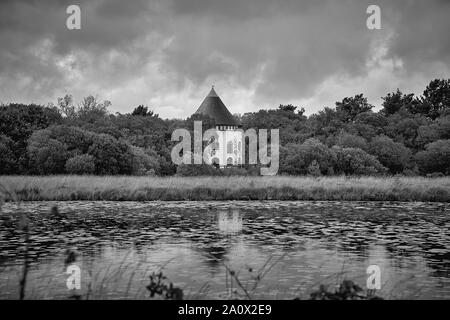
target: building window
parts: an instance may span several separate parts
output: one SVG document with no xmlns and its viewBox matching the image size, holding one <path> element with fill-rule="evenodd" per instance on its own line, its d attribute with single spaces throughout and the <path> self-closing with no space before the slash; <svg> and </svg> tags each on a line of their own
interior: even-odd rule
<svg viewBox="0 0 450 320">
<path fill-rule="evenodd" d="M 228 142 L 227 143 L 227 153 L 229 154 L 233 153 L 233 143 L 234 142 L 230 141 Z"/>
<path fill-rule="evenodd" d="M 227 160 L 227 166 L 233 165 L 233 158 L 232 157 L 228 157 Z"/>
<path fill-rule="evenodd" d="M 212 144 L 212 148 L 214 152 L 215 151 L 219 150 L 220 146 L 218 141 L 214 141 Z"/>
</svg>

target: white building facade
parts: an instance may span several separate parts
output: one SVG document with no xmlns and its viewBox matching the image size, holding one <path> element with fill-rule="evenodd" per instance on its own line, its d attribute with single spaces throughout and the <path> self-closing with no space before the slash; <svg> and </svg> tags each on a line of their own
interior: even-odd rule
<svg viewBox="0 0 450 320">
<path fill-rule="evenodd" d="M 206 115 L 214 119 L 216 126 L 217 140 L 215 141 L 213 149 L 211 150 L 210 157 L 207 162 L 216 166 L 224 167 L 229 166 L 239 166 L 243 164 L 243 133 L 236 119 L 232 115 L 222 101 L 215 91 L 213 87 L 196 112 L 196 114 L 201 114 Z"/>
</svg>

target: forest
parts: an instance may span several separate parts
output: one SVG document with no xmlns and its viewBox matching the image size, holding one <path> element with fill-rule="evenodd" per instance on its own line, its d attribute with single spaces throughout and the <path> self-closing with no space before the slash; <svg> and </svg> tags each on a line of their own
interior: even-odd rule
<svg viewBox="0 0 450 320">
<path fill-rule="evenodd" d="M 280 129 L 280 162 L 279 175 L 298 175 L 321 176 L 348 175 L 364 176 L 369 175 L 442 176 L 450 174 L 450 79 L 435 79 L 428 84 L 420 96 L 396 90 L 383 96 L 381 108 L 378 112 L 362 93 L 346 98 L 309 116 L 305 116 L 305 108 L 288 104 L 235 116 L 241 124 L 244 131 L 249 128 Z M 206 165 L 175 165 L 171 162 L 170 151 L 177 142 L 171 141 L 171 134 L 175 128 L 193 128 L 193 120 L 203 120 L 203 130 L 214 126 L 214 120 L 196 115 L 185 120 L 161 118 L 145 105 L 130 106 L 130 113 L 110 113 L 111 102 L 89 95 L 76 104 L 70 94 L 46 105 L 14 103 L 0 105 L 0 175 L 53 175 L 57 174 L 191 176 L 198 175 L 256 175 L 260 172 L 253 166 L 234 167 L 219 169 Z"/>
</svg>

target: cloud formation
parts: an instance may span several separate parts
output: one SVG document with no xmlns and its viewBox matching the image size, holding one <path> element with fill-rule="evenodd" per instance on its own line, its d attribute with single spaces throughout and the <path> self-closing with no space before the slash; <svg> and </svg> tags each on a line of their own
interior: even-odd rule
<svg viewBox="0 0 450 320">
<path fill-rule="evenodd" d="M 375 106 L 380 104 L 380 97 L 398 87 L 404 91 L 420 94 L 429 81 L 438 77 L 448 77 L 450 58 L 450 0 L 419 1 L 415 0 L 390 1 L 382 0 L 377 3 L 381 8 L 382 30 L 366 29 L 366 9 L 373 2 L 364 0 L 283 0 L 279 1 L 259 0 L 139 0 L 131 1 L 109 0 L 77 1 L 81 8 L 81 30 L 68 30 L 65 23 L 68 16 L 65 11 L 72 1 L 40 0 L 0 1 L 0 103 L 13 101 L 47 103 L 67 93 L 72 93 L 77 99 L 92 93 L 113 102 L 112 111 L 129 112 L 138 104 L 146 104 L 165 117 L 185 117 L 194 112 L 213 83 L 231 111 L 237 113 L 273 107 L 283 102 L 304 106 L 310 114 L 347 96 L 363 92 Z"/>
</svg>

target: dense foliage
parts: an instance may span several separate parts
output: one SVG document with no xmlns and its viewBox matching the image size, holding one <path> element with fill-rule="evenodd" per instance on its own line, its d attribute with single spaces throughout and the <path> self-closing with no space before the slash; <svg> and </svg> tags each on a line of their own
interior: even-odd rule
<svg viewBox="0 0 450 320">
<path fill-rule="evenodd" d="M 344 98 L 332 107 L 328 107 L 308 117 L 304 115 L 305 109 L 290 105 L 282 105 L 274 109 L 236 115 L 244 130 L 251 128 L 280 129 L 280 174 L 305 175 L 371 175 L 388 174 L 423 175 L 450 174 L 450 80 L 437 79 L 430 82 L 420 97 L 397 90 L 383 97 L 382 109 L 378 113 L 362 94 Z M 111 114 L 108 109 L 112 103 L 91 96 L 84 98 L 76 107 L 71 96 L 67 95 L 57 100 L 57 105 L 15 104 L 0 105 L 0 174 L 91 174 L 108 175 L 113 174 L 156 175 L 254 175 L 259 171 L 250 165 L 222 170 L 203 165 L 176 166 L 171 162 L 170 153 L 175 142 L 171 142 L 171 134 L 175 128 L 193 129 L 194 120 L 203 120 L 203 130 L 215 125 L 212 119 L 196 115 L 184 120 L 162 119 L 142 104 L 127 114 Z"/>
</svg>

